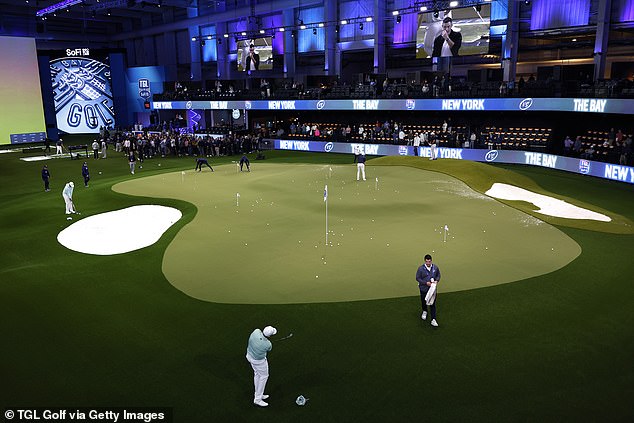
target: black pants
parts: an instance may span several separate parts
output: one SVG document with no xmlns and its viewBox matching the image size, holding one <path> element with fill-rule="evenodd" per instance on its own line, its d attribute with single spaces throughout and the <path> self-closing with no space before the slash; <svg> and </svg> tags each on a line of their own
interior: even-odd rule
<svg viewBox="0 0 634 423">
<path fill-rule="evenodd" d="M 425 287 L 428 289 L 422 290 L 424 289 L 420 289 L 421 302 L 422 306 L 422 311 L 427 311 L 427 307 L 428 307 L 425 300 L 425 297 L 428 291 L 429 287 Z M 433 304 L 429 306 L 430 316 L 431 314 L 431 319 L 435 319 L 436 317 L 436 307 L 438 295 L 436 293 L 436 297 Z"/>
<path fill-rule="evenodd" d="M 45 187 L 45 190 L 49 191 L 49 178 L 45 178 L 47 179 L 43 179 Z"/>
<path fill-rule="evenodd" d="M 195 170 L 202 171 L 202 166 L 205 165 L 210 168 L 213 173 L 213 168 L 206 162 L 197 162 Z"/>
</svg>

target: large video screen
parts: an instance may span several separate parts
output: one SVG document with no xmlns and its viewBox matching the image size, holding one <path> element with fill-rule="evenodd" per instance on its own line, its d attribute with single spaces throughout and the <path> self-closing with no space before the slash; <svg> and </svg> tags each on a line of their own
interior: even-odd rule
<svg viewBox="0 0 634 423">
<path fill-rule="evenodd" d="M 44 116 L 42 97 L 35 38 L 1 36 L 0 41 L 0 101 L 0 144 L 42 141 L 45 137 L 46 128 Z"/>
<path fill-rule="evenodd" d="M 76 48 L 59 52 L 58 57 L 51 55 L 50 70 L 58 130 L 70 133 L 98 133 L 101 127 L 115 127 L 115 117 L 109 61 L 107 51 L 93 51 L 87 48 Z"/>
<path fill-rule="evenodd" d="M 272 70 L 273 68 L 273 60 L 272 37 L 264 37 L 262 38 L 250 39 L 238 41 L 237 63 L 239 71 Z"/>
<path fill-rule="evenodd" d="M 491 6 L 487 4 L 478 6 L 423 13 L 418 14 L 418 23 L 416 45 L 416 58 L 443 57 L 449 57 L 484 54 L 488 53 L 489 47 Z"/>
</svg>

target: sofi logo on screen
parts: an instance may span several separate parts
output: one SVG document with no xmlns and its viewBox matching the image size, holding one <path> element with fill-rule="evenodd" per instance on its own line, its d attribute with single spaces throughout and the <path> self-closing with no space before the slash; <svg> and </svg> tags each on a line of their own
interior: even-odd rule
<svg viewBox="0 0 634 423">
<path fill-rule="evenodd" d="M 87 48 L 77 48 L 73 49 L 66 49 L 66 54 L 68 57 L 83 56 L 90 56 L 90 50 Z"/>
</svg>

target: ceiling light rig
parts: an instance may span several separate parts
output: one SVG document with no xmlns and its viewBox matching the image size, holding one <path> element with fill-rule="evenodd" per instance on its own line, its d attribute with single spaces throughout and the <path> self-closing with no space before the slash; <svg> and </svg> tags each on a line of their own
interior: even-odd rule
<svg viewBox="0 0 634 423">
<path fill-rule="evenodd" d="M 422 0 L 420 1 L 415 1 L 409 6 L 397 9 L 391 11 L 392 15 L 396 17 L 397 23 L 399 22 L 398 17 L 407 14 L 415 14 L 421 12 L 428 12 L 433 11 L 435 17 L 440 14 L 441 11 L 458 8 L 475 7 L 479 12 L 484 4 L 491 4 L 492 0 Z"/>
<path fill-rule="evenodd" d="M 274 37 L 275 33 L 290 32 L 290 36 L 295 38 L 300 30 L 311 30 L 313 35 L 318 35 L 317 28 L 333 27 L 335 33 L 340 33 L 341 27 L 347 25 L 357 25 L 359 31 L 364 31 L 366 23 L 370 23 L 374 21 L 373 16 L 364 16 L 360 17 L 342 19 L 338 21 L 333 21 L 309 23 L 305 23 L 302 19 L 298 19 L 296 25 L 274 27 L 271 22 L 271 27 L 265 28 L 261 27 L 253 31 L 239 31 L 213 35 L 204 37 L 207 40 L 233 37 L 236 43 L 242 40 L 251 39 L 269 36 Z M 490 4 L 492 0 L 465 0 L 455 1 L 430 0 L 428 1 L 416 1 L 408 7 L 395 10 L 390 12 L 395 18 L 395 22 L 398 24 L 402 22 L 402 16 L 408 14 L 416 14 L 420 12 L 424 12 L 433 13 L 435 17 L 440 17 L 440 11 L 452 8 L 473 7 L 480 10 L 483 4 Z M 192 37 L 192 42 L 203 42 L 203 37 Z M 111 3 L 105 2 L 101 2 L 104 6 Z M 79 0 L 66 0 L 69 1 L 81 1 Z"/>
<path fill-rule="evenodd" d="M 39 17 L 54 13 L 55 12 L 62 9 L 66 9 L 72 6 L 79 4 L 83 2 L 83 0 L 65 0 L 60 2 L 53 4 L 43 9 L 41 9 L 36 12 L 36 16 Z"/>
</svg>

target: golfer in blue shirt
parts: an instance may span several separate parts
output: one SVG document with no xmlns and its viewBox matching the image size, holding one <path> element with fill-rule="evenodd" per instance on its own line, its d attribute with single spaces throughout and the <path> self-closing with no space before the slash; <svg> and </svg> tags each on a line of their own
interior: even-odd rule
<svg viewBox="0 0 634 423">
<path fill-rule="evenodd" d="M 49 180 L 51 176 L 47 166 L 48 165 L 44 165 L 42 170 L 41 173 L 42 179 L 44 182 L 45 188 L 45 192 L 49 192 L 50 190 Z"/>
<path fill-rule="evenodd" d="M 90 179 L 88 165 L 87 167 L 87 162 L 84 162 L 82 166 L 82 174 L 84 181 L 85 187 L 88 187 L 88 183 Z"/>
<path fill-rule="evenodd" d="M 250 163 L 248 157 L 245 155 L 243 155 L 240 160 L 240 171 L 243 171 L 243 165 L 246 164 L 247 170 L 249 173 L 250 171 Z"/>
</svg>

